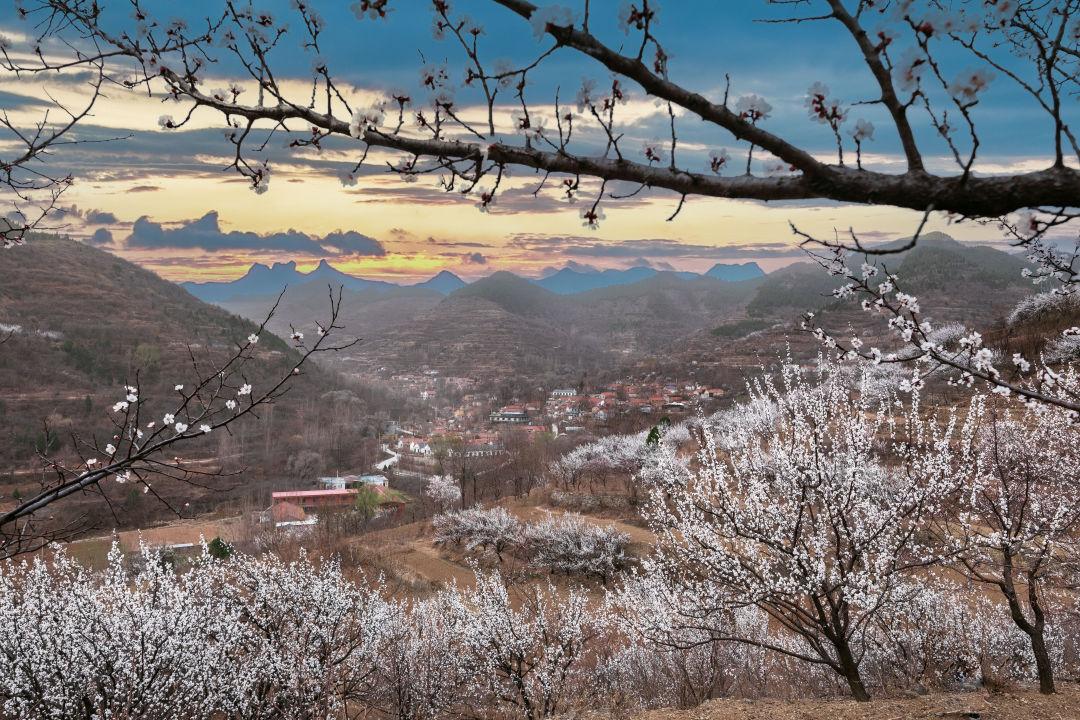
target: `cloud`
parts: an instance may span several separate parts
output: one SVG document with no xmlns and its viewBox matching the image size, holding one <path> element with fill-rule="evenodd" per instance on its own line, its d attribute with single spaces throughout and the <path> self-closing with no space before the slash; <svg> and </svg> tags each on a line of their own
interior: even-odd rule
<svg viewBox="0 0 1080 720">
<path fill-rule="evenodd" d="M 484 254 L 477 252 L 466 253 L 461 256 L 464 263 L 467 264 L 486 265 L 488 263 L 488 259 Z"/>
<path fill-rule="evenodd" d="M 323 245 L 330 247 L 345 255 L 384 256 L 388 253 L 379 241 L 354 231 L 338 231 L 325 236 L 322 241 Z"/>
<path fill-rule="evenodd" d="M 638 257 L 625 263 L 627 268 L 644 267 L 666 271 L 676 271 L 676 268 L 668 262 L 660 260 L 650 260 L 645 257 Z"/>
<path fill-rule="evenodd" d="M 87 243 L 95 246 L 110 245 L 113 243 L 113 235 L 107 228 L 99 228 L 87 239 Z"/>
<path fill-rule="evenodd" d="M 200 249 L 208 251 L 235 250 L 258 251 L 278 251 L 315 256 L 352 255 L 385 256 L 387 251 L 378 241 L 353 231 L 337 231 L 321 239 L 293 229 L 264 235 L 242 231 L 223 231 L 220 227 L 218 211 L 210 211 L 198 219 L 184 222 L 175 227 L 166 227 L 144 215 L 136 220 L 126 241 L 127 247 L 145 249 Z"/>
<path fill-rule="evenodd" d="M 52 103 L 48 102 L 43 99 L 2 90 L 0 90 L 0 105 L 6 109 L 12 111 L 22 109 L 45 107 L 51 107 Z"/>
<path fill-rule="evenodd" d="M 80 219 L 83 217 L 83 213 L 76 205 L 62 206 L 57 205 L 50 212 L 50 218 L 53 220 Z"/>
<path fill-rule="evenodd" d="M 495 247 L 488 243 L 468 241 L 459 241 L 441 240 L 430 236 L 426 239 L 428 244 L 444 247 L 486 248 Z"/>
<path fill-rule="evenodd" d="M 126 192 L 135 193 L 156 192 L 162 189 L 160 186 L 152 185 L 137 185 L 128 189 Z"/>
<path fill-rule="evenodd" d="M 114 213 L 103 211 L 91 210 L 86 212 L 85 219 L 85 223 L 93 225 L 106 225 L 117 224 L 119 221 Z"/>
<path fill-rule="evenodd" d="M 594 258 L 624 258 L 638 262 L 642 259 L 671 258 L 733 259 L 740 258 L 777 258 L 800 257 L 804 254 L 798 247 L 788 243 L 776 242 L 727 244 L 714 246 L 686 243 L 670 239 L 646 239 L 606 242 L 584 237 L 566 237 L 518 234 L 511 238 L 510 245 L 525 251 L 559 253 L 575 257 Z"/>
</svg>

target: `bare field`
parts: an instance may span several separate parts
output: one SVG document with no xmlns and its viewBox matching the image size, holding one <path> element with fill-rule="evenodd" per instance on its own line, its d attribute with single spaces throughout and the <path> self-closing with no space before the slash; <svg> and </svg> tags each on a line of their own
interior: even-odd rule
<svg viewBox="0 0 1080 720">
<path fill-rule="evenodd" d="M 352 543 L 371 552 L 400 575 L 399 579 L 413 583 L 420 582 L 438 586 L 447 586 L 455 583 L 460 587 L 471 587 L 475 576 L 469 565 L 469 558 L 475 558 L 483 567 L 496 567 L 505 575 L 511 576 L 527 569 L 519 559 L 506 552 L 501 563 L 491 555 L 470 555 L 451 549 L 442 549 L 432 543 L 431 521 L 422 521 L 357 536 Z M 530 504 L 528 500 L 504 499 L 498 503 L 524 523 L 538 522 L 548 516 L 566 514 L 565 510 L 542 505 Z M 585 515 L 589 521 L 599 525 L 614 527 L 630 535 L 632 551 L 636 552 L 652 543 L 654 538 L 648 530 L 622 521 Z"/>
</svg>

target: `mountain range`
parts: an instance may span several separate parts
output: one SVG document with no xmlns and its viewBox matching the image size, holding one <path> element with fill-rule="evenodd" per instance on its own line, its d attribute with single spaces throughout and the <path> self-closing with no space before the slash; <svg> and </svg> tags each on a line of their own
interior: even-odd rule
<svg viewBox="0 0 1080 720">
<path fill-rule="evenodd" d="M 361 278 L 340 271 L 323 259 L 313 271 L 305 273 L 298 270 L 295 261 L 267 265 L 254 263 L 243 276 L 233 281 L 203 282 L 188 282 L 180 284 L 192 294 L 205 301 L 215 303 L 242 301 L 246 298 L 277 294 L 286 288 L 313 282 L 323 288 L 329 285 L 355 291 L 388 291 L 397 288 L 431 289 L 445 296 L 469 284 L 453 273 L 445 269 L 424 282 L 404 285 L 385 281 Z M 607 270 L 564 268 L 532 281 L 537 285 L 556 294 L 567 295 L 580 293 L 599 288 L 631 284 L 657 275 L 664 271 L 644 266 L 636 266 L 625 270 L 611 269 Z M 740 281 L 761 277 L 765 274 L 755 262 L 739 264 L 716 264 L 704 274 L 689 272 L 673 272 L 675 276 L 688 280 L 705 277 L 728 281 Z"/>
<path fill-rule="evenodd" d="M 343 293 L 342 321 L 349 333 L 364 339 L 356 348 L 336 359 L 342 372 L 411 371 L 426 367 L 446 373 L 470 376 L 572 376 L 602 368 L 612 369 L 642 358 L 671 357 L 685 348 L 690 338 L 704 338 L 707 353 L 727 352 L 733 342 L 742 348 L 746 335 L 755 334 L 750 344 L 782 345 L 803 311 L 831 311 L 843 325 L 867 321 L 856 304 L 835 301 L 831 293 L 841 282 L 813 263 L 797 263 L 766 275 L 753 263 L 741 266 L 720 266 L 703 274 L 661 271 L 641 266 L 624 270 L 561 269 L 535 281 L 503 270 L 447 292 L 433 281 L 455 279 L 447 272 L 426 283 L 409 286 L 369 286 Z M 914 249 L 882 260 L 939 320 L 964 319 L 991 321 L 1031 288 L 1020 275 L 1024 260 L 992 248 L 966 246 L 942 234 L 927 234 Z M 288 290 L 270 327 L 280 334 L 307 325 L 326 311 L 327 285 L 308 281 Z M 274 298 L 266 294 L 220 302 L 225 308 L 250 319 L 261 319 Z M 775 337 L 760 337 L 756 331 L 777 327 Z"/>
</svg>

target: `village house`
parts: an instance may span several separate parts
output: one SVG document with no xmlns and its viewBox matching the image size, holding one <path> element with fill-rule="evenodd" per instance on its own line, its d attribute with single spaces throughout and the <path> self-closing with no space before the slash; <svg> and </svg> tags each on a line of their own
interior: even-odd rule
<svg viewBox="0 0 1080 720">
<path fill-rule="evenodd" d="M 528 423 L 529 417 L 524 407 L 517 405 L 511 405 L 492 412 L 489 419 L 493 423 L 516 424 L 523 424 Z"/>
<path fill-rule="evenodd" d="M 353 506 L 358 491 L 354 488 L 343 488 L 339 489 L 284 491 L 272 492 L 272 504 L 287 503 L 294 505 L 305 511 L 324 509 L 346 509 Z"/>
<path fill-rule="evenodd" d="M 273 492 L 270 515 L 276 524 L 310 522 L 309 516 L 317 511 L 336 512 L 347 511 L 355 505 L 359 491 L 357 487 L 341 489 L 286 491 Z M 400 513 L 407 501 L 407 497 L 383 484 L 363 483 L 379 497 L 379 507 L 381 512 Z"/>
</svg>

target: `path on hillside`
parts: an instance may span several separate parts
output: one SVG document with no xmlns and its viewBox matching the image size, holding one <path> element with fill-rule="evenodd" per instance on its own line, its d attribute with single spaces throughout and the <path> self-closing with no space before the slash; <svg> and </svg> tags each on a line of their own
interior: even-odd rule
<svg viewBox="0 0 1080 720">
<path fill-rule="evenodd" d="M 376 470 L 384 471 L 391 467 L 399 462 L 400 458 L 399 454 L 391 450 L 387 444 L 381 444 L 381 450 L 391 456 L 375 464 Z"/>
</svg>

